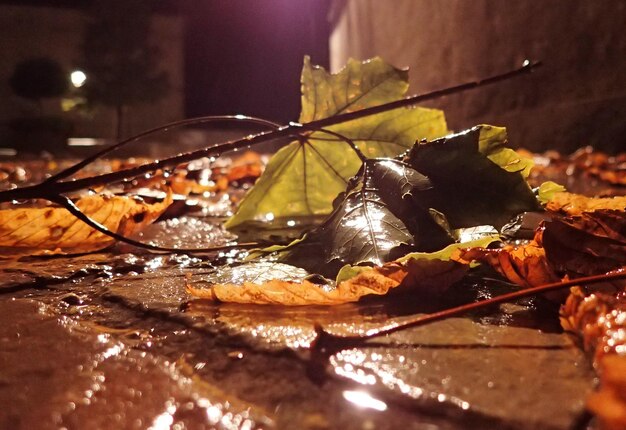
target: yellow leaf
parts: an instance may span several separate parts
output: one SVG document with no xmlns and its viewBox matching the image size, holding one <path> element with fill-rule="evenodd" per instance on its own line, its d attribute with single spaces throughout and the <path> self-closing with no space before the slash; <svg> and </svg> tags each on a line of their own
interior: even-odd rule
<svg viewBox="0 0 626 430">
<path fill-rule="evenodd" d="M 79 220 L 62 207 L 48 207 L 44 208 L 20 208 L 0 210 L 0 248 L 4 248 L 4 254 L 55 254 L 87 252 L 105 248 L 113 243 L 114 239 L 101 233 Z M 172 202 L 170 195 L 160 203 L 148 204 L 140 200 L 124 196 L 93 195 L 80 198 L 76 204 L 83 213 L 112 231 L 125 236 L 130 236 L 158 218 Z"/>
</svg>

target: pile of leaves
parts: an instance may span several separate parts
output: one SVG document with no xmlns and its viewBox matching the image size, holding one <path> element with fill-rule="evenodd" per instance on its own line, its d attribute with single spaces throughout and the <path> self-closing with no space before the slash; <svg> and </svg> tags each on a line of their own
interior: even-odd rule
<svg viewBox="0 0 626 430">
<path fill-rule="evenodd" d="M 549 180 L 564 184 L 573 191 L 585 194 L 590 192 L 596 195 L 603 195 L 607 196 L 624 194 L 620 189 L 626 185 L 626 153 L 611 155 L 597 150 L 590 146 L 586 146 L 567 156 L 551 150 L 541 154 L 533 154 L 524 150 L 519 151 L 524 156 L 533 158 L 535 165 L 529 178 L 530 183 L 538 187 L 542 181 Z"/>
<path fill-rule="evenodd" d="M 187 165 L 171 170 L 156 169 L 153 174 L 121 184 L 123 194 L 115 196 L 94 192 L 67 200 L 51 199 L 59 205 L 0 209 L 0 245 L 6 253 L 49 254 L 87 252 L 108 247 L 116 240 L 107 231 L 120 236 L 132 235 L 161 216 L 171 203 L 173 195 L 221 193 L 235 182 L 259 178 L 224 225 L 232 232 L 259 240 L 273 238 L 278 240 L 248 253 L 245 261 L 219 268 L 202 278 L 189 280 L 187 290 L 196 297 L 226 302 L 291 305 L 330 305 L 357 301 L 366 296 L 395 293 L 440 294 L 479 263 L 490 266 L 522 289 L 626 268 L 626 197 L 590 198 L 568 192 L 555 182 L 528 184 L 550 168 L 533 169 L 533 159 L 509 148 L 506 129 L 482 124 L 458 133 L 450 133 L 441 110 L 413 107 L 401 107 L 295 134 L 292 141 L 271 157 L 264 170 L 258 154 L 247 153 L 244 162 L 223 174 L 214 170 L 210 184 L 196 180 Z M 590 400 L 590 407 L 610 426 L 617 428 L 626 422 L 626 400 L 622 396 L 624 359 L 606 358 L 624 352 L 625 285 L 616 283 L 593 290 L 575 287 L 561 310 L 562 326 L 580 338 L 602 370 L 603 390 Z M 394 68 L 377 58 L 364 62 L 350 61 L 340 73 L 331 74 L 305 60 L 302 75 L 302 111 L 299 121 L 304 124 L 391 103 L 404 97 L 408 89 L 408 71 Z M 624 186 L 623 155 L 612 158 L 586 149 L 566 159 L 553 154 L 543 155 L 554 163 L 566 163 L 614 186 Z M 525 213 L 539 213 L 542 220 L 530 241 L 514 242 L 510 236 L 524 229 Z M 167 196 L 160 202 L 150 203 L 125 194 L 136 188 L 157 188 Z M 92 219 L 90 226 L 75 218 L 78 212 Z M 5 178 L 17 182 L 24 180 L 6 173 Z"/>
<path fill-rule="evenodd" d="M 451 135 L 441 110 L 410 107 L 402 107 L 298 133 L 294 140 L 271 157 L 262 174 L 259 156 L 248 152 L 241 167 L 203 182 L 194 180 L 187 164 L 171 170 L 159 169 L 148 175 L 122 183 L 121 193 L 148 188 L 184 195 L 222 192 L 233 181 L 260 176 L 224 225 L 228 230 L 253 239 L 275 238 L 278 234 L 296 239 L 257 249 L 240 266 L 223 268 L 188 287 L 191 294 L 226 301 L 295 305 L 334 304 L 359 300 L 362 296 L 411 289 L 438 294 L 477 262 L 489 262 L 510 280 L 524 286 L 533 286 L 570 275 L 560 268 L 550 244 L 569 234 L 568 223 L 555 220 L 539 231 L 532 242 L 522 247 L 492 249 L 505 240 L 515 217 L 526 212 L 556 213 L 566 205 L 574 205 L 578 196 L 568 195 L 562 203 L 563 187 L 547 182 L 534 191 L 527 181 L 533 168 L 533 160 L 509 148 L 505 128 L 482 125 Z M 98 229 L 99 224 L 122 236 L 135 232 L 159 217 L 171 202 L 169 197 L 160 203 L 148 204 L 126 194 L 110 196 L 94 194 L 76 197 L 74 204 L 95 222 L 88 226 L 68 215 L 68 207 L 23 208 L 1 211 L 1 246 L 33 253 L 83 252 L 108 247 L 114 240 Z M 305 60 L 302 75 L 302 111 L 299 121 L 304 124 L 395 102 L 406 95 L 408 88 L 408 72 L 388 65 L 378 57 L 362 63 L 352 60 L 338 74 L 331 74 Z M 596 201 L 596 208 L 624 209 L 622 200 Z M 615 265 L 594 263 L 596 271 Z M 136 167 L 122 164 L 112 170 Z M 197 287 L 201 282 L 210 288 Z"/>
</svg>

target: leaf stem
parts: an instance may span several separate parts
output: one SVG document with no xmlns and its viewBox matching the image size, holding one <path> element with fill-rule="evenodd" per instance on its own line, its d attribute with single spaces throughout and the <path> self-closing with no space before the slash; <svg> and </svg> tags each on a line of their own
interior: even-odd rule
<svg viewBox="0 0 626 430">
<path fill-rule="evenodd" d="M 332 135 L 345 142 L 346 142 L 359 158 L 362 163 L 366 162 L 368 159 L 359 148 L 353 140 L 343 135 L 328 129 L 320 128 L 318 131 Z"/>
</svg>

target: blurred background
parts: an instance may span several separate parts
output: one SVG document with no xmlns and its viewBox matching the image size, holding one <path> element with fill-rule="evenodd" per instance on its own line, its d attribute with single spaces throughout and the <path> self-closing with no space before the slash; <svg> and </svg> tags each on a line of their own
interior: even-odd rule
<svg viewBox="0 0 626 430">
<path fill-rule="evenodd" d="M 622 0 L 589 1 L 581 0 L 519 0 L 512 2 L 493 0 L 396 0 L 392 1 L 350 0 L 0 0 L 0 146 L 26 152 L 64 153 L 69 138 L 74 146 L 108 143 L 178 119 L 214 114 L 248 114 L 284 123 L 299 118 L 299 75 L 304 55 L 310 55 L 313 63 L 338 71 L 349 58 L 366 59 L 377 55 L 396 66 L 411 68 L 411 93 L 420 93 L 505 71 L 520 65 L 526 59 L 542 60 L 545 66 L 529 77 L 427 103 L 445 110 L 450 128 L 459 130 L 481 122 L 507 126 L 512 145 L 538 151 L 556 149 L 567 153 L 587 144 L 613 153 L 626 149 L 626 3 Z M 208 143 L 206 134 L 183 141 L 168 141 L 173 151 Z"/>
</svg>

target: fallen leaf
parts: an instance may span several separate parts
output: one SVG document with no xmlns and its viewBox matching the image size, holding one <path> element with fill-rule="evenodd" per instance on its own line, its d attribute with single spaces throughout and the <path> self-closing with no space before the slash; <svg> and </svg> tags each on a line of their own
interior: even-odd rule
<svg viewBox="0 0 626 430">
<path fill-rule="evenodd" d="M 477 262 L 486 263 L 496 270 L 503 276 L 513 283 L 527 288 L 542 285 L 553 282 L 558 281 L 559 277 L 555 273 L 550 266 L 546 258 L 545 251 L 536 241 L 531 241 L 529 244 L 516 246 L 508 245 L 498 249 L 490 249 L 478 247 L 461 250 L 451 258 L 459 262 L 469 264 L 472 262 Z"/>
<path fill-rule="evenodd" d="M 430 206 L 444 214 L 453 228 L 470 227 L 489 224 L 499 229 L 513 217 L 523 212 L 541 209 L 537 200 L 526 180 L 532 161 L 524 159 L 512 150 L 505 148 L 506 134 L 503 128 L 481 125 L 462 132 L 429 142 L 419 142 L 409 152 L 405 159 L 413 168 L 430 178 L 435 191 L 431 196 Z"/>
<path fill-rule="evenodd" d="M 553 217 L 552 221 L 545 223 L 541 236 L 542 245 L 545 250 L 546 257 L 551 267 L 562 276 L 567 275 L 572 278 L 603 273 L 626 266 L 626 238 L 623 234 L 626 229 L 626 214 L 622 211 L 612 211 L 599 210 L 570 217 Z"/>
<path fill-rule="evenodd" d="M 339 283 L 335 286 L 332 282 L 325 284 L 311 281 L 307 272 L 289 265 L 269 262 L 251 263 L 219 275 L 220 279 L 231 278 L 237 282 L 215 283 L 209 280 L 209 287 L 197 287 L 187 283 L 187 290 L 193 297 L 223 302 L 257 304 L 270 304 L 290 306 L 315 305 L 334 305 L 358 301 L 362 297 L 376 295 L 384 295 L 395 289 L 406 291 L 436 292 L 446 288 L 463 277 L 467 269 L 464 265 L 451 261 L 419 259 L 410 259 L 404 263 L 393 262 L 377 267 L 373 267 L 361 271 L 353 277 Z"/>
<path fill-rule="evenodd" d="M 539 187 L 537 191 L 538 200 L 543 204 L 546 204 L 552 200 L 553 200 L 556 194 L 566 192 L 566 188 L 558 183 L 551 181 L 547 181 L 542 183 Z"/>
<path fill-rule="evenodd" d="M 337 207 L 324 223 L 309 233 L 300 241 L 282 249 L 277 259 L 282 262 L 304 268 L 312 273 L 318 273 L 331 278 L 335 277 L 339 269 L 347 264 L 354 265 L 367 263 L 380 266 L 411 250 L 431 251 L 440 249 L 454 241 L 451 234 L 430 211 L 428 206 L 420 206 L 420 194 L 429 192 L 432 187 L 428 178 L 398 160 L 376 159 L 366 161 L 346 192 L 336 202 Z"/>
<path fill-rule="evenodd" d="M 588 197 L 578 194 L 563 192 L 556 192 L 546 204 L 546 209 L 550 211 L 564 213 L 570 215 L 578 215 L 584 212 L 592 212 L 598 210 L 615 210 L 622 211 L 626 210 L 626 196 L 621 196 L 609 198 L 598 198 Z"/>
<path fill-rule="evenodd" d="M 56 254 L 88 252 L 104 248 L 112 244 L 115 240 L 90 227 L 69 213 L 64 207 L 47 207 L 45 208 L 19 208 L 0 210 L 0 246 L 5 254 Z M 83 213 L 112 231 L 125 236 L 130 236 L 157 219 L 172 202 L 170 194 L 163 202 L 151 204 L 126 196 L 90 195 L 81 198 L 75 203 Z"/>
<path fill-rule="evenodd" d="M 345 189 L 351 177 L 355 175 L 361 166 L 361 161 L 349 144 L 332 135 L 321 132 L 313 132 L 301 140 L 292 142 L 278 151 L 269 161 L 263 174 L 241 202 L 235 214 L 228 221 L 225 226 L 238 232 L 257 232 L 261 229 L 283 228 L 286 224 L 306 227 L 319 222 L 332 211 L 332 200 Z M 307 56 L 302 73 L 302 107 L 301 122 L 306 122 L 381 104 L 403 98 L 408 88 L 407 71 L 397 69 L 376 58 L 363 63 L 352 60 L 343 70 L 336 74 L 329 74 L 323 68 L 311 65 Z M 416 139 L 440 137 L 448 132 L 443 113 L 439 110 L 420 108 L 400 108 L 392 111 L 328 127 L 328 129 L 353 140 L 367 157 L 394 156 L 411 147 Z"/>
<path fill-rule="evenodd" d="M 591 394 L 587 399 L 587 408 L 599 419 L 601 430 L 623 430 L 626 426 L 626 356 L 622 355 L 609 355 L 602 358 L 599 363 L 600 386 L 599 390 Z"/>
</svg>

